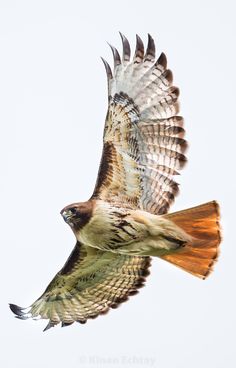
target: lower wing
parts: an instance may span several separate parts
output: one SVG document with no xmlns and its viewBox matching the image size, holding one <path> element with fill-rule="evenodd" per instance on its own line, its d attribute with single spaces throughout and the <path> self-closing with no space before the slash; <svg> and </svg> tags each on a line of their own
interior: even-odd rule
<svg viewBox="0 0 236 368">
<path fill-rule="evenodd" d="M 28 308 L 22 308 L 10 303 L 11 310 L 15 313 L 17 318 L 24 319 L 48 319 L 49 322 L 45 329 L 46 330 L 61 322 L 61 326 L 66 326 L 76 322 L 84 323 L 90 318 L 95 318 L 100 314 L 105 314 L 111 308 L 117 308 L 119 304 L 127 300 L 129 296 L 138 293 L 137 289 L 143 286 L 145 281 L 145 277 L 149 274 L 150 258 L 148 257 L 130 256 L 117 254 L 110 252 L 106 252 L 93 248 L 85 246 L 77 242 L 77 243 L 66 263 L 53 279 L 43 294 Z"/>
</svg>

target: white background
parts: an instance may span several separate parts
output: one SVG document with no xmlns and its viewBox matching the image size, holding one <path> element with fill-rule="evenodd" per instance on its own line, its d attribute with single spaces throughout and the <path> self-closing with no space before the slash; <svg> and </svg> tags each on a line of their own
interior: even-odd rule
<svg viewBox="0 0 236 368">
<path fill-rule="evenodd" d="M 98 367 L 219 368 L 236 366 L 235 351 L 235 251 L 236 247 L 235 230 L 235 78 L 236 59 L 235 48 L 235 14 L 234 1 L 151 1 L 51 1 L 22 1 L 0 0 L 0 85 L 1 213 L 1 290 L 0 319 L 1 348 L 0 365 L 5 368 L 74 367 Z M 174 73 L 174 83 L 180 87 L 181 114 L 185 117 L 187 136 L 190 146 L 188 153 L 189 162 L 180 179 L 181 193 L 171 211 L 178 210 L 214 199 L 218 200 L 221 206 L 224 239 L 220 258 L 212 275 L 206 281 L 202 281 L 158 259 L 153 260 L 152 272 L 144 289 L 117 310 L 84 325 L 75 324 L 63 329 L 57 327 L 43 334 L 46 322 L 22 321 L 15 319 L 8 307 L 8 301 L 27 307 L 41 294 L 51 279 L 64 263 L 74 244 L 73 234 L 59 215 L 60 209 L 71 202 L 86 200 L 93 190 L 101 154 L 103 125 L 106 112 L 107 97 L 105 71 L 99 56 L 113 62 L 106 40 L 122 50 L 118 31 L 125 33 L 134 49 L 136 32 L 146 41 L 148 31 L 156 39 L 158 52 L 165 51 L 168 57 L 168 64 Z"/>
</svg>

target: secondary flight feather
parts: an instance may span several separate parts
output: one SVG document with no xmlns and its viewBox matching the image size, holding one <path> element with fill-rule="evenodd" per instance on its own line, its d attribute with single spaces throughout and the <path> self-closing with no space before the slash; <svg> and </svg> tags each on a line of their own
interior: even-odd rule
<svg viewBox="0 0 236 368">
<path fill-rule="evenodd" d="M 144 284 L 149 272 L 151 256 L 161 258 L 200 278 L 204 278 L 208 276 L 217 257 L 220 240 L 219 209 L 217 202 L 213 201 L 196 207 L 167 215 L 170 206 L 178 192 L 178 185 L 174 179 L 186 162 L 185 152 L 187 144 L 184 138 L 183 118 L 178 115 L 179 109 L 178 101 L 179 89 L 172 84 L 173 80 L 172 72 L 168 69 L 166 56 L 162 52 L 156 60 L 155 44 L 153 39 L 149 34 L 146 52 L 141 37 L 136 36 L 136 48 L 132 59 L 130 45 L 125 36 L 121 34 L 123 53 L 122 58 L 117 49 L 111 46 L 114 59 L 114 69 L 103 59 L 106 71 L 108 87 L 108 109 L 105 122 L 102 157 L 97 180 L 93 194 L 87 202 L 70 204 L 60 212 L 75 234 L 76 244 L 66 263 L 50 283 L 43 294 L 29 308 L 22 308 L 14 304 L 10 304 L 11 309 L 19 319 L 45 319 L 49 321 L 45 330 L 58 324 L 67 326 L 75 322 L 85 323 L 89 319 L 105 313 L 111 308 L 116 308 L 130 296 L 136 294 Z"/>
</svg>

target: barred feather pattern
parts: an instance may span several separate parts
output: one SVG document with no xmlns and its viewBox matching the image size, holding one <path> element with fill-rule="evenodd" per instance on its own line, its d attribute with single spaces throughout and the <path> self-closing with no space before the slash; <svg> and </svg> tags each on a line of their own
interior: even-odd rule
<svg viewBox="0 0 236 368">
<path fill-rule="evenodd" d="M 155 214 L 163 214 L 167 212 L 178 191 L 178 185 L 173 178 L 183 166 L 186 161 L 185 152 L 187 144 L 184 138 L 183 118 L 177 115 L 179 110 L 178 103 L 179 89 L 172 85 L 173 76 L 171 71 L 167 68 L 166 56 L 162 53 L 155 62 L 155 42 L 149 34 L 146 54 L 141 38 L 137 36 L 135 53 L 132 61 L 130 61 L 130 45 L 125 36 L 121 35 L 123 46 L 123 57 L 121 58 L 117 49 L 111 46 L 114 58 L 114 70 L 112 71 L 108 63 L 103 59 L 107 71 L 109 104 L 104 131 L 104 148 L 97 181 L 92 198 L 98 198 L 115 203 L 120 203 L 135 208 L 139 208 Z"/>
<path fill-rule="evenodd" d="M 61 322 L 62 327 L 70 325 L 74 322 L 86 323 L 87 319 L 95 319 L 98 315 L 107 313 L 110 308 L 116 308 L 130 296 L 138 293 L 138 289 L 144 286 L 145 278 L 149 274 L 150 258 L 148 257 L 129 256 L 117 254 L 110 252 L 104 252 L 95 248 L 87 247 L 77 242 L 75 247 L 63 268 L 53 279 L 41 297 L 36 300 L 29 308 L 22 308 L 13 304 L 9 305 L 18 318 L 23 319 L 49 319 L 49 322 L 45 329 L 46 330 L 56 325 Z"/>
</svg>

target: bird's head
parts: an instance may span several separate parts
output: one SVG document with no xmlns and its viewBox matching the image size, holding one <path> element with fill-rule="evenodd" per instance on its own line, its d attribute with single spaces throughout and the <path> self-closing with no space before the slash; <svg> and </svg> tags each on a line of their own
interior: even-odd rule
<svg viewBox="0 0 236 368">
<path fill-rule="evenodd" d="M 76 230 L 80 229 L 87 223 L 88 223 L 92 215 L 92 204 L 89 200 L 88 202 L 79 203 L 75 203 L 67 206 L 61 210 L 61 214 L 66 223 L 68 223 L 72 228 Z"/>
</svg>

